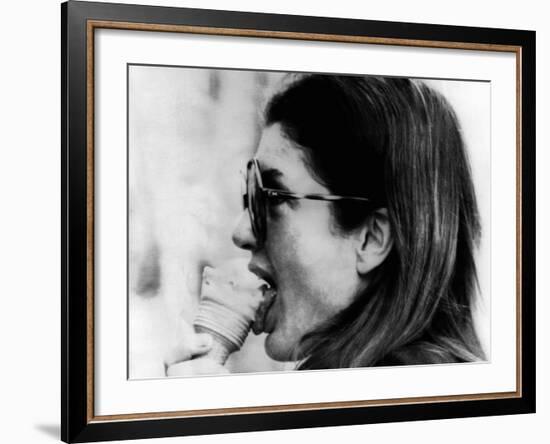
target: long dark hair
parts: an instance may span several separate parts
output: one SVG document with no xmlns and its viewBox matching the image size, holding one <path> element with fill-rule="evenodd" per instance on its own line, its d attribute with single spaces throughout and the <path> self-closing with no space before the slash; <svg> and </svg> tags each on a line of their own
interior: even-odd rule
<svg viewBox="0 0 550 444">
<path fill-rule="evenodd" d="M 303 358 L 298 369 L 310 369 L 473 361 L 485 358 L 474 327 L 472 313 L 477 287 L 474 253 L 480 238 L 480 223 L 468 159 L 455 113 L 445 98 L 421 81 L 401 78 L 318 75 L 294 75 L 282 90 L 272 97 L 265 109 L 265 125 L 280 123 L 286 135 L 304 150 L 308 167 L 313 176 L 335 194 L 365 196 L 373 200 L 377 206 L 387 208 L 393 236 L 392 250 L 384 262 L 369 273 L 369 287 L 347 308 L 302 338 L 296 355 Z M 369 214 L 364 205 L 343 200 L 332 204 L 335 221 L 341 230 L 350 230 L 364 223 Z"/>
</svg>

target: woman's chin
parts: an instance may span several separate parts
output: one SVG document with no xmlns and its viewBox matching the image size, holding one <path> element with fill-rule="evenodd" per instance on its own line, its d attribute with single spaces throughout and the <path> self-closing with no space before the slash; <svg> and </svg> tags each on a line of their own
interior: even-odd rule
<svg viewBox="0 0 550 444">
<path fill-rule="evenodd" d="M 294 347 L 289 347 L 288 342 L 279 336 L 277 330 L 275 330 L 268 334 L 265 341 L 265 350 L 268 356 L 272 359 L 276 361 L 293 361 L 293 355 L 292 351 Z"/>
</svg>

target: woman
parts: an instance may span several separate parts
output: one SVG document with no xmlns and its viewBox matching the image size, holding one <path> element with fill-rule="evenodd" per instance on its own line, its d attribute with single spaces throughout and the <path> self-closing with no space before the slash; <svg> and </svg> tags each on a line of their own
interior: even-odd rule
<svg viewBox="0 0 550 444">
<path fill-rule="evenodd" d="M 420 81 L 399 78 L 311 75 L 293 75 L 265 107 L 265 126 L 255 156 L 248 169 L 246 208 L 232 237 L 236 246 L 251 251 L 250 270 L 270 285 L 275 295 L 260 328 L 267 333 L 265 348 L 271 359 L 298 362 L 297 369 L 312 369 L 479 361 L 485 358 L 473 324 L 472 313 L 477 287 L 474 253 L 480 238 L 480 223 L 470 169 L 455 113 L 444 98 Z"/>
</svg>

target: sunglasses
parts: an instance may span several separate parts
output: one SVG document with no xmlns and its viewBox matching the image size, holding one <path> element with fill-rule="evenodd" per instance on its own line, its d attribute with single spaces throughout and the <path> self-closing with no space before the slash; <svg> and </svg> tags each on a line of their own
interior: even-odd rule
<svg viewBox="0 0 550 444">
<path fill-rule="evenodd" d="M 256 239 L 258 246 L 262 246 L 265 241 L 267 233 L 266 214 L 268 201 L 272 199 L 281 200 L 287 200 L 304 199 L 322 201 L 338 201 L 347 200 L 371 203 L 370 199 L 364 197 L 344 196 L 325 194 L 303 194 L 263 187 L 261 171 L 257 159 L 253 158 L 247 163 L 246 180 L 246 192 L 243 196 L 243 208 L 248 210 L 253 233 Z"/>
</svg>

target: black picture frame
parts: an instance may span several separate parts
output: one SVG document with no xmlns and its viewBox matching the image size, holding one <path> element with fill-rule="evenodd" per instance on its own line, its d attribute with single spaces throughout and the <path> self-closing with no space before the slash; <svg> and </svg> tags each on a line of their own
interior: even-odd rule
<svg viewBox="0 0 550 444">
<path fill-rule="evenodd" d="M 84 442 L 330 426 L 528 413 L 535 411 L 535 31 L 528 31 L 359 20 L 132 5 L 69 1 L 61 5 L 62 138 L 61 179 L 62 204 L 61 347 L 62 351 L 61 398 L 61 439 L 66 442 Z M 386 42 L 431 42 L 438 47 L 459 47 L 456 43 L 478 45 L 488 48 L 500 45 L 514 47 L 519 58 L 518 119 L 520 131 L 517 144 L 519 164 L 517 193 L 520 255 L 517 259 L 520 272 L 517 291 L 521 294 L 518 319 L 519 354 L 518 369 L 519 391 L 492 399 L 441 400 L 437 402 L 391 403 L 386 405 L 342 406 L 318 409 L 293 409 L 282 411 L 240 411 L 225 415 L 216 414 L 186 417 L 147 417 L 107 420 L 93 416 L 93 383 L 89 380 L 93 371 L 93 298 L 93 222 L 93 151 L 90 158 L 93 134 L 89 129 L 94 110 L 90 106 L 89 80 L 93 73 L 93 54 L 89 46 L 90 33 L 99 22 L 115 22 L 129 24 L 147 24 L 167 27 L 178 26 L 230 29 L 244 33 L 257 31 L 287 39 L 296 33 L 344 41 L 348 38 L 365 37 Z"/>
</svg>

